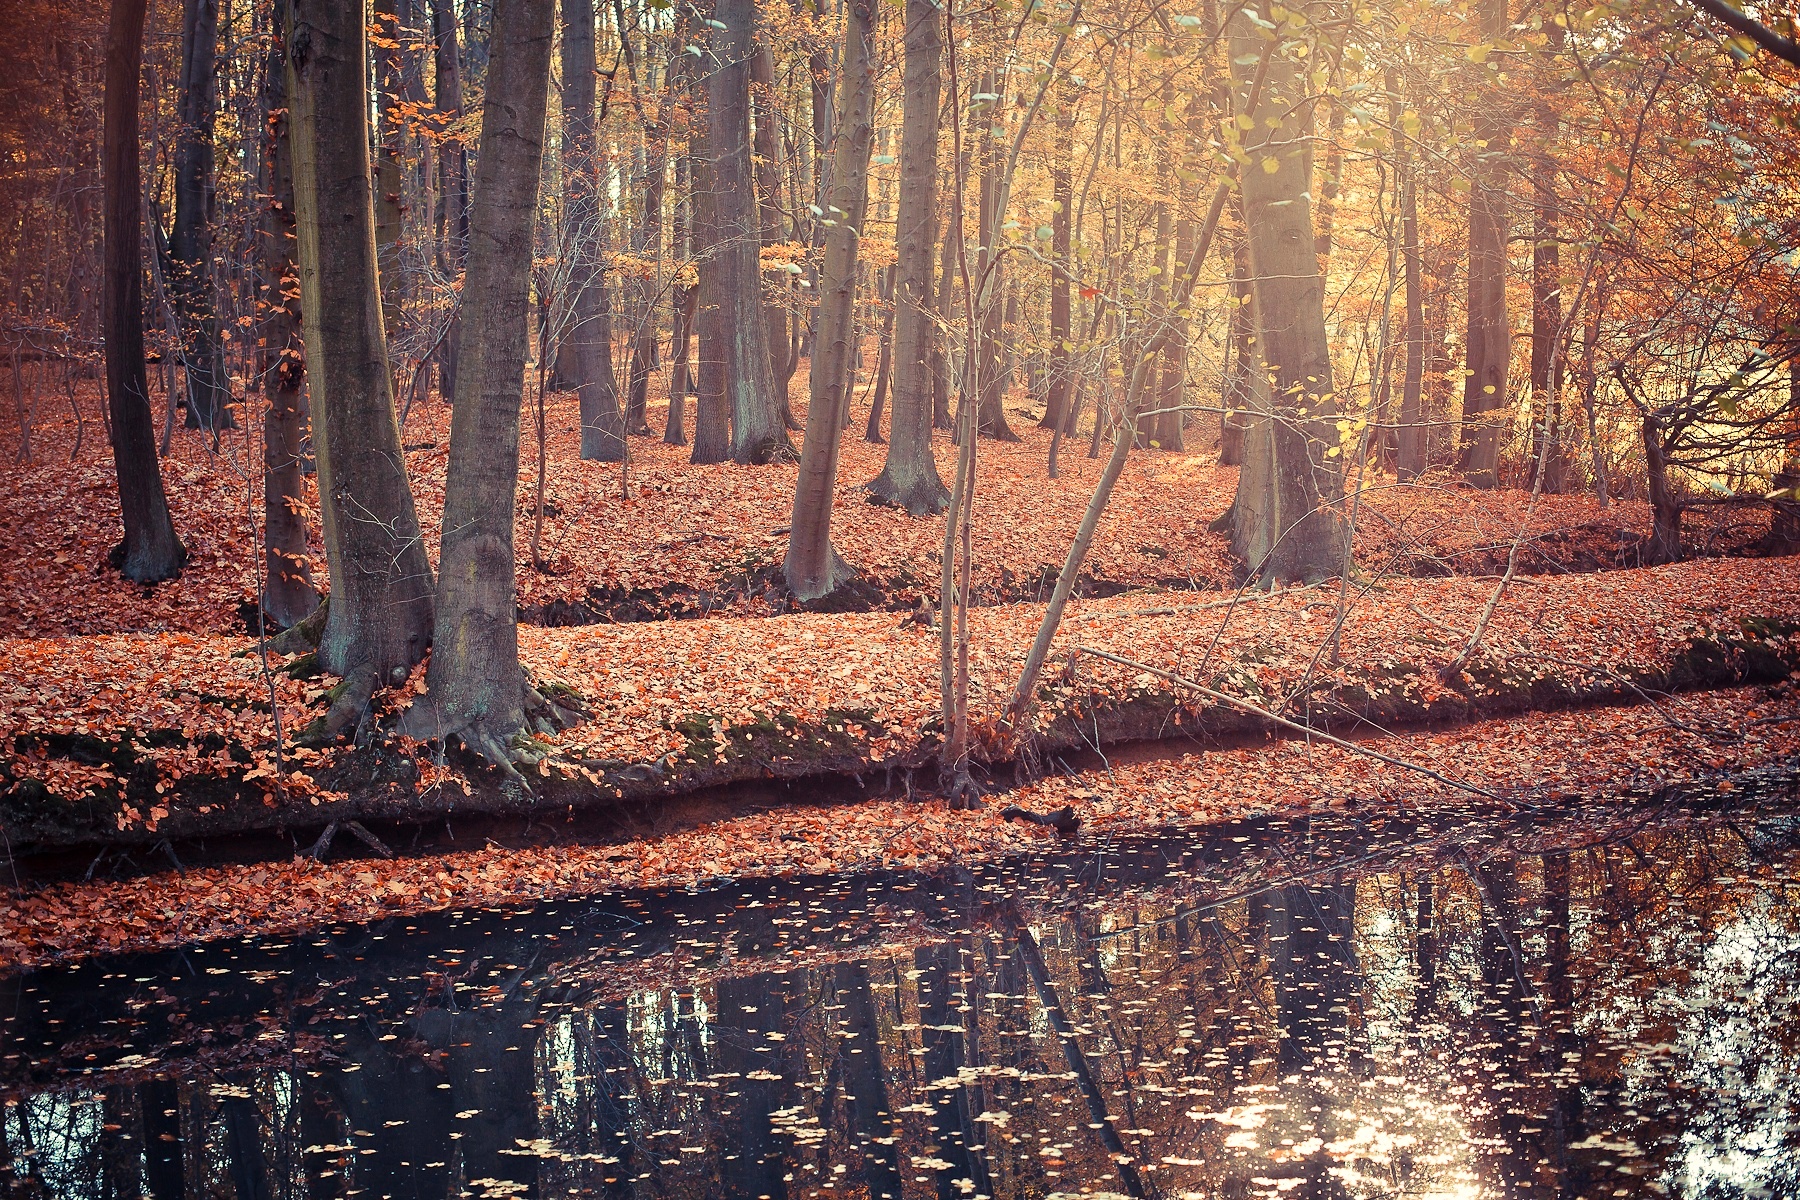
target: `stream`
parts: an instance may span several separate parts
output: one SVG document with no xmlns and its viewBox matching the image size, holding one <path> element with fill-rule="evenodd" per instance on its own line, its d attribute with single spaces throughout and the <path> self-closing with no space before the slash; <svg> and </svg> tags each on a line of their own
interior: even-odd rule
<svg viewBox="0 0 1800 1200">
<path fill-rule="evenodd" d="M 1175 1197 L 1800 1196 L 1800 809 L 1789 779 L 1696 804 L 1578 805 L 1528 812 L 1259 819 L 1117 840 L 1046 841 L 1040 854 L 976 868 L 755 880 L 687 891 L 610 894 L 495 911 L 459 911 L 88 962 L 0 979 L 0 1187 L 20 1196 L 193 1198 L 704 1197 Z"/>
</svg>

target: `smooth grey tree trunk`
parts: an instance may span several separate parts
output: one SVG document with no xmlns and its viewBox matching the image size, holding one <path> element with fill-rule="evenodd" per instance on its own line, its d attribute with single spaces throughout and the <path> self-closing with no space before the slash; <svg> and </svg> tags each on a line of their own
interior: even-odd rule
<svg viewBox="0 0 1800 1200">
<path fill-rule="evenodd" d="M 708 181 L 713 244 L 701 267 L 701 375 L 704 406 L 709 366 L 721 389 L 721 398 L 730 415 L 730 457 L 741 464 L 765 463 L 792 455 L 774 386 L 761 291 L 761 224 L 755 197 L 750 136 L 749 76 L 754 53 L 755 0 L 716 0 L 711 51 L 706 61 Z M 696 456 L 703 432 L 696 428 Z"/>
<path fill-rule="evenodd" d="M 1270 378 L 1267 412 L 1253 415 L 1238 492 L 1238 519 L 1233 545 L 1251 571 L 1271 580 L 1319 580 L 1342 571 L 1346 546 L 1336 508 L 1342 481 L 1327 451 L 1336 447 L 1334 385 L 1310 206 L 1312 106 L 1304 64 L 1289 39 L 1305 36 L 1311 25 L 1265 33 L 1240 13 L 1230 23 L 1231 56 L 1241 85 L 1247 83 L 1268 51 L 1266 82 L 1258 114 L 1279 114 L 1280 124 L 1271 127 L 1260 115 L 1243 148 L 1251 161 L 1239 171 L 1262 358 Z M 1264 528 L 1244 518 L 1260 509 L 1269 515 Z M 1270 52 L 1266 41 L 1272 36 L 1285 39 Z M 1259 461 L 1262 439 L 1266 439 L 1266 463 Z"/>
<path fill-rule="evenodd" d="M 231 396 L 222 358 L 212 273 L 215 184 L 214 124 L 217 113 L 217 69 L 219 16 L 217 0 L 185 0 L 183 13 L 181 81 L 178 111 L 179 122 L 174 158 L 174 217 L 168 241 L 170 292 L 181 323 L 182 357 L 185 366 L 188 428 L 212 431 L 235 426 L 228 408 Z"/>
<path fill-rule="evenodd" d="M 430 643 L 433 583 L 405 467 L 394 408 L 378 284 L 368 119 L 368 62 L 363 7 L 354 0 L 288 0 L 285 24 L 290 132 L 294 164 L 301 299 L 317 472 L 331 588 L 331 605 L 319 648 L 321 666 L 356 683 L 347 696 L 399 681 L 423 657 Z"/>
<path fill-rule="evenodd" d="M 175 532 L 160 474 L 146 375 L 142 326 L 142 190 L 140 182 L 138 114 L 146 0 L 112 0 L 106 43 L 103 129 L 104 253 L 103 323 L 107 391 L 114 459 L 124 536 L 111 558 L 127 578 L 144 585 L 175 577 L 186 559 L 186 551 Z"/>
<path fill-rule="evenodd" d="M 810 372 L 811 394 L 783 573 L 792 593 L 802 601 L 816 600 L 834 591 L 855 573 L 830 544 L 830 527 L 842 433 L 848 406 L 848 379 L 854 327 L 858 257 L 867 203 L 868 168 L 873 134 L 875 12 L 873 0 L 846 0 L 845 38 L 835 109 L 837 114 L 819 311 Z"/>
<path fill-rule="evenodd" d="M 433 656 L 427 675 L 427 694 L 409 713 L 407 728 L 417 735 L 458 736 L 467 746 L 508 769 L 516 753 L 511 741 L 550 715 L 550 707 L 529 684 L 518 659 L 514 536 L 522 395 L 526 357 L 532 246 L 543 158 L 555 0 L 495 0 L 478 162 L 479 177 L 470 214 L 471 248 L 464 304 L 467 321 L 451 429 Z"/>
<path fill-rule="evenodd" d="M 282 48 L 278 42 L 268 55 L 264 77 L 264 187 L 267 197 L 260 233 L 264 297 L 259 362 L 267 405 L 264 417 L 264 534 L 265 572 L 261 605 L 266 616 L 283 627 L 295 626 L 318 606 L 319 592 L 312 580 L 305 513 L 302 449 L 307 427 L 304 346 L 295 290 L 298 286 L 294 241 L 294 183 L 289 138 Z"/>
<path fill-rule="evenodd" d="M 1390 93 L 1396 97 L 1393 103 L 1395 156 L 1400 196 L 1405 318 L 1404 330 L 1405 362 L 1397 439 L 1397 478 L 1402 482 L 1412 482 L 1425 472 L 1427 443 L 1423 399 L 1425 342 L 1422 271 L 1419 243 L 1416 167 L 1411 147 L 1401 123 L 1402 111 L 1397 86 L 1390 76 Z"/>
<path fill-rule="evenodd" d="M 866 487 L 873 497 L 919 516 L 942 512 L 950 500 L 932 452 L 934 413 L 936 327 L 932 308 L 937 222 L 938 124 L 941 83 L 942 32 L 940 11 L 932 0 L 906 0 L 903 125 L 896 232 L 896 262 L 894 358 L 889 442 L 883 469 Z"/>
<path fill-rule="evenodd" d="M 463 146 L 453 138 L 443 138 L 438 147 L 438 182 L 441 194 L 437 217 L 438 267 L 451 278 L 461 273 L 467 256 L 467 155 Z M 452 0 L 431 0 L 437 117 L 441 129 L 447 127 L 463 115 L 458 25 Z M 456 392 L 456 366 L 461 327 L 459 312 L 452 312 L 438 354 L 440 396 L 449 403 Z"/>
<path fill-rule="evenodd" d="M 1470 165 L 1470 189 L 1463 421 L 1459 465 L 1469 483 L 1486 488 L 1498 487 L 1499 442 L 1510 421 L 1507 387 L 1511 348 L 1506 303 L 1508 231 L 1506 158 L 1510 148 L 1510 119 L 1495 87 L 1483 88 L 1475 125 L 1473 158 Z M 1488 44 L 1504 36 L 1508 21 L 1507 0 L 1481 0 L 1479 39 Z"/>
<path fill-rule="evenodd" d="M 616 462 L 626 458 L 625 424 L 612 362 L 612 325 L 604 273 L 605 234 L 602 214 L 595 123 L 596 89 L 595 13 L 592 0 L 565 0 L 562 60 L 564 182 L 568 198 L 564 247 L 577 258 L 571 276 L 570 327 L 564 335 L 574 376 L 579 400 L 582 460 Z"/>
</svg>

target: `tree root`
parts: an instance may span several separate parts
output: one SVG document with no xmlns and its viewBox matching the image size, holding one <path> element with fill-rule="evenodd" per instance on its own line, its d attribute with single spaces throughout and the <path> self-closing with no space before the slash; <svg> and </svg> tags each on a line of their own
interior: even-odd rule
<svg viewBox="0 0 1800 1200">
<path fill-rule="evenodd" d="M 331 822 L 324 830 L 307 853 L 315 861 L 323 861 L 335 835 L 341 827 L 346 829 L 385 859 L 392 859 L 396 855 L 381 840 L 358 821 Z"/>
<path fill-rule="evenodd" d="M 327 713 L 313 721 L 300 732 L 296 739 L 297 744 L 314 747 L 329 744 L 338 740 L 347 728 L 356 728 L 360 732 L 369 713 L 378 675 L 372 665 L 365 664 L 356 669 L 328 693 L 331 703 Z"/>
<path fill-rule="evenodd" d="M 965 762 L 944 773 L 945 777 L 941 783 L 941 789 L 952 811 L 973 811 L 984 807 L 982 787 L 973 779 Z"/>
<path fill-rule="evenodd" d="M 503 706 L 467 720 L 448 719 L 425 699 L 415 703 L 402 719 L 399 731 L 420 740 L 457 741 L 503 773 L 508 782 L 531 792 L 521 768 L 547 775 L 558 748 L 547 738 L 591 715 L 591 711 L 574 690 L 552 684 L 536 686 L 521 672 L 519 676 L 520 693 L 517 707 Z"/>
</svg>

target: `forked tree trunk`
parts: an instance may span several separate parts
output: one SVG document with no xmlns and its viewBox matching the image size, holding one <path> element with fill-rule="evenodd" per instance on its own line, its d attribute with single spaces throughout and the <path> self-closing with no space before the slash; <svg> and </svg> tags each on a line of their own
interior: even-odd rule
<svg viewBox="0 0 1800 1200">
<path fill-rule="evenodd" d="M 880 431 L 892 374 L 892 355 L 895 314 L 894 304 L 895 268 L 891 265 L 881 272 L 878 291 L 882 319 L 878 339 L 878 357 L 876 373 L 872 387 L 869 412 L 865 433 L 865 441 L 877 444 L 883 443 Z"/>
<path fill-rule="evenodd" d="M 1344 566 L 1345 543 L 1335 507 L 1342 481 L 1326 451 L 1336 446 L 1333 374 L 1308 194 L 1312 179 L 1310 138 L 1313 116 L 1304 65 L 1288 45 L 1266 46 L 1267 37 L 1306 36 L 1298 30 L 1262 32 L 1242 15 L 1232 18 L 1232 60 L 1246 83 L 1265 52 L 1269 53 L 1265 87 L 1253 132 L 1244 138 L 1251 163 L 1239 173 L 1258 323 L 1258 340 L 1271 382 L 1268 412 L 1253 419 L 1238 491 L 1239 519 L 1233 546 L 1251 569 L 1272 580 L 1317 580 L 1337 575 Z M 1269 514 L 1261 530 L 1241 518 L 1260 507 Z M 1263 438 L 1268 448 L 1266 470 L 1256 462 Z"/>
<path fill-rule="evenodd" d="M 302 449 L 306 431 L 304 347 L 297 301 L 299 283 L 294 256 L 294 187 L 281 45 L 278 41 L 267 57 L 264 79 L 264 180 L 268 200 L 260 230 L 264 296 L 259 363 L 267 406 L 264 418 L 264 517 L 265 573 L 262 601 L 263 613 L 280 626 L 295 626 L 315 609 L 320 598 L 309 568 Z"/>
<path fill-rule="evenodd" d="M 1641 433 L 1647 468 L 1647 489 L 1653 516 L 1652 534 L 1646 553 L 1646 562 L 1654 564 L 1679 562 L 1683 556 L 1682 539 L 1683 508 L 1670 487 L 1661 422 L 1651 413 L 1646 412 L 1642 419 Z"/>
<path fill-rule="evenodd" d="M 187 555 L 175 532 L 160 474 L 145 366 L 142 324 L 142 195 L 139 161 L 138 113 L 146 0 L 112 0 L 106 41 L 103 137 L 104 156 L 103 185 L 105 210 L 103 323 L 107 390 L 113 453 L 124 534 L 122 543 L 113 551 L 113 560 L 128 579 L 147 584 L 175 577 Z"/>
<path fill-rule="evenodd" d="M 565 335 L 574 377 L 579 400 L 581 428 L 581 458 L 590 461 L 617 462 L 626 459 L 625 425 L 612 363 L 611 322 L 604 263 L 605 235 L 601 208 L 598 149 L 595 126 L 596 77 L 595 20 L 593 0 L 566 0 L 563 39 L 564 178 L 567 197 L 566 252 L 573 255 L 576 263 L 571 274 L 570 327 Z"/>
<path fill-rule="evenodd" d="M 1506 161 L 1510 143 L 1510 125 L 1496 88 L 1487 87 L 1478 108 L 1470 173 L 1466 355 L 1464 378 L 1463 422 L 1459 466 L 1470 483 L 1483 488 L 1497 488 L 1500 442 L 1508 421 L 1507 375 L 1510 358 L 1510 331 L 1506 308 L 1506 272 L 1508 232 Z M 1480 38 L 1484 44 L 1499 40 L 1507 27 L 1507 0 L 1480 0 Z"/>
<path fill-rule="evenodd" d="M 180 320 L 187 400 L 186 427 L 214 431 L 235 425 L 227 406 L 232 398 L 222 359 L 212 271 L 212 234 L 215 200 L 213 129 L 217 111 L 217 64 L 219 17 L 217 0 L 184 0 L 179 125 L 174 160 L 174 217 L 168 241 L 170 293 Z"/>
<path fill-rule="evenodd" d="M 409 711 L 409 732 L 459 738 L 497 764 L 510 762 L 512 738 L 550 711 L 525 678 L 518 657 L 514 537 L 522 392 L 526 357 L 532 242 L 542 164 L 555 0 L 495 0 L 478 164 L 480 178 L 470 214 L 471 244 L 465 313 L 469 317 L 451 430 L 433 657 L 427 673 L 428 696 Z"/>
<path fill-rule="evenodd" d="M 290 130 L 294 167 L 301 298 L 318 483 L 331 585 L 331 604 L 319 648 L 321 666 L 365 688 L 397 682 L 421 659 L 430 643 L 433 575 L 420 534 L 395 415 L 378 285 L 368 120 L 368 61 L 363 6 L 355 0 L 288 0 L 285 19 Z"/>
<path fill-rule="evenodd" d="M 937 226 L 938 121 L 941 83 L 942 33 L 939 10 L 933 0 L 908 0 L 906 7 L 903 124 L 896 231 L 894 367 L 888 449 L 881 473 L 866 486 L 871 496 L 917 516 L 942 512 L 950 500 L 932 452 L 938 349 L 932 306 Z"/>
<path fill-rule="evenodd" d="M 855 299 L 859 249 L 867 202 L 868 167 L 873 133 L 875 0 L 846 0 L 846 25 L 838 91 L 827 233 L 821 279 L 821 297 L 811 365 L 811 394 L 783 573 L 792 593 L 802 601 L 816 600 L 834 591 L 854 574 L 830 544 L 830 526 L 844 418 L 848 408 L 849 367 L 855 323 Z"/>
<path fill-rule="evenodd" d="M 749 60 L 754 54 L 755 0 L 717 0 L 707 83 L 707 134 L 712 250 L 701 268 L 702 314 L 700 323 L 703 395 L 710 367 L 730 417 L 730 458 L 740 463 L 766 463 L 793 453 L 779 412 L 762 303 L 760 261 L 761 227 L 754 190 L 749 119 Z M 697 428 L 696 454 L 704 432 Z"/>
</svg>

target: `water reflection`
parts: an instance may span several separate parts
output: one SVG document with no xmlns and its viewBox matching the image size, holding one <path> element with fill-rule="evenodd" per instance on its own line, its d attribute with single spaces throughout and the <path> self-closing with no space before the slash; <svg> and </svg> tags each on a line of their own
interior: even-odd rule
<svg viewBox="0 0 1800 1200">
<path fill-rule="evenodd" d="M 1249 823 L 1098 847 L 977 871 L 770 881 L 708 893 L 620 896 L 326 931 L 291 943 L 218 944 L 0 980 L 3 1179 L 17 1194 L 64 1197 L 676 1197 L 1415 1196 L 1800 1195 L 1800 900 L 1792 882 L 1800 841 L 1791 795 L 1753 808 L 1471 818 L 1458 825 L 1344 820 Z"/>
</svg>

